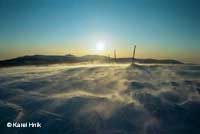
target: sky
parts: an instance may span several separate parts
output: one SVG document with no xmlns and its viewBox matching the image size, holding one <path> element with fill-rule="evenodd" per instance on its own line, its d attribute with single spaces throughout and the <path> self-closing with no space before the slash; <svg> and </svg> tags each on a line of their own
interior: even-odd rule
<svg viewBox="0 0 200 134">
<path fill-rule="evenodd" d="M 175 59 L 185 62 L 200 63 L 200 1 L 196 0 L 0 0 L 0 60 L 8 59 L 20 56 L 27 55 L 43 54 L 48 55 L 64 55 L 69 53 L 80 56 L 90 54 L 113 55 L 113 50 L 116 49 L 118 57 L 128 57 L 132 55 L 132 50 L 135 44 L 137 46 L 136 55 L 137 58 Z M 103 48 L 100 50 L 98 44 L 103 44 Z"/>
</svg>

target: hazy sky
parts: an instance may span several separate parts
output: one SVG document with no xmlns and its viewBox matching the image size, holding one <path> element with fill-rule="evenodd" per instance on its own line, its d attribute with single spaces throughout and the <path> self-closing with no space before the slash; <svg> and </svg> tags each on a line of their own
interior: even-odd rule
<svg viewBox="0 0 200 134">
<path fill-rule="evenodd" d="M 43 54 L 57 54 L 61 55 L 69 53 L 78 55 L 91 54 L 102 54 L 111 55 L 114 47 L 117 51 L 118 56 L 123 57 L 131 56 L 131 50 L 134 44 L 137 45 L 136 57 L 144 58 L 171 58 L 183 61 L 200 63 L 200 4 L 199 0 L 0 0 L 0 58 L 1 60 L 24 55 Z M 104 42 L 106 47 L 104 51 L 96 51 L 96 44 L 99 42 Z"/>
</svg>

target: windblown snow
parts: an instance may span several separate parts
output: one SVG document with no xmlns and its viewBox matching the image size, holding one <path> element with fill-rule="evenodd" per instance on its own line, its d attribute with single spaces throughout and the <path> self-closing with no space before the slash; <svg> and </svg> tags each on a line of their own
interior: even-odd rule
<svg viewBox="0 0 200 134">
<path fill-rule="evenodd" d="M 200 133 L 200 65 L 140 65 L 133 67 L 126 64 L 102 65 L 81 65 L 67 66 L 63 65 L 18 67 L 4 68 L 0 68 L 0 130 L 1 134 L 5 133 L 26 134 L 42 134 L 46 133 L 51 134 L 131 134 L 196 134 Z M 6 128 L 6 122 L 38 122 L 42 123 L 42 128 Z"/>
</svg>

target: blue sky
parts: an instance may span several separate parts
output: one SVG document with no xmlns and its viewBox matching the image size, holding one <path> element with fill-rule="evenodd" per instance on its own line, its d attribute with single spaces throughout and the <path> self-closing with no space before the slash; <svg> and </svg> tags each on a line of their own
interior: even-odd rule
<svg viewBox="0 0 200 134">
<path fill-rule="evenodd" d="M 110 54 L 114 47 L 117 51 L 120 57 L 126 57 L 130 55 L 130 50 L 133 44 L 137 45 L 137 57 L 154 58 L 171 58 L 189 62 L 195 62 L 199 59 L 200 43 L 200 2 L 197 0 L 28 0 L 1 0 L 0 3 L 0 55 L 0 59 L 6 59 L 24 55 L 41 54 L 62 54 L 71 53 L 79 55 L 90 54 L 95 54 L 94 48 L 96 43 L 100 41 L 106 42 L 106 50 L 104 54 Z"/>
</svg>

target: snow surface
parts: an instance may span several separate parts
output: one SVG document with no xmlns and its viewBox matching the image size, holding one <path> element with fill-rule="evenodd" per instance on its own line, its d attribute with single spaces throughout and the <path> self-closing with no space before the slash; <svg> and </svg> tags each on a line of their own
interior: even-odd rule
<svg viewBox="0 0 200 134">
<path fill-rule="evenodd" d="M 95 65 L 77 65 L 69 66 L 63 65 L 41 66 L 31 66 L 4 68 L 0 68 L 0 134 L 13 134 L 45 134 L 43 133 L 53 134 L 133 134 L 199 134 L 200 132 L 200 67 L 199 65 L 140 65 L 132 67 L 127 64 L 99 64 Z M 6 128 L 6 123 L 9 122 L 38 122 L 42 123 L 42 128 Z"/>
</svg>

